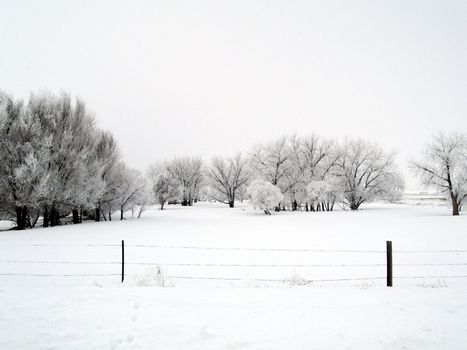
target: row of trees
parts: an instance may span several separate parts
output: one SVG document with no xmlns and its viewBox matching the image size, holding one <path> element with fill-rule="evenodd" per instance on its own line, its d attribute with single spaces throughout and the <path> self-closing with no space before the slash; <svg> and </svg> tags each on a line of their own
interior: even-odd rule
<svg viewBox="0 0 467 350">
<path fill-rule="evenodd" d="M 214 157 L 210 164 L 204 167 L 200 158 L 177 158 L 170 162 L 153 166 L 149 172 L 153 185 L 154 196 L 163 208 L 164 203 L 178 200 L 184 205 L 189 205 L 198 198 L 215 200 L 234 207 L 236 199 L 251 198 L 254 205 L 270 214 L 270 209 L 281 210 L 289 209 L 293 211 L 301 209 L 308 211 L 324 210 L 331 211 L 337 203 L 356 211 L 362 203 L 376 199 L 397 200 L 403 191 L 403 180 L 394 163 L 394 154 L 385 153 L 379 146 L 360 140 L 346 140 L 342 143 L 330 140 L 322 140 L 316 136 L 302 137 L 293 136 L 280 138 L 272 142 L 255 146 L 247 157 L 239 154 L 229 158 Z M 280 199 L 273 202 L 273 208 L 270 207 L 270 200 L 266 200 L 267 205 L 254 198 L 268 198 L 268 190 L 273 198 Z M 254 183 L 255 189 L 248 190 L 248 186 Z"/>
<path fill-rule="evenodd" d="M 71 216 L 74 224 L 81 223 L 84 216 L 98 221 L 102 219 L 111 220 L 111 213 L 119 208 L 122 217 L 125 210 L 144 203 L 148 192 L 146 180 L 138 171 L 128 168 L 122 160 L 115 140 L 112 134 L 96 127 L 94 117 L 88 112 L 84 103 L 79 100 L 73 101 L 67 93 L 56 96 L 47 92 L 32 94 L 27 102 L 16 100 L 6 93 L 0 93 L 0 218 L 15 219 L 18 230 L 34 226 L 42 216 L 44 227 L 58 225 L 65 216 Z"/>
<path fill-rule="evenodd" d="M 234 207 L 237 200 L 251 199 L 252 204 L 268 213 L 274 210 L 332 211 L 337 204 L 355 211 L 363 203 L 379 199 L 393 201 L 400 198 L 404 187 L 403 179 L 394 162 L 394 154 L 383 151 L 380 146 L 359 139 L 325 140 L 313 135 L 307 137 L 285 136 L 268 143 L 256 145 L 246 155 L 238 154 L 232 157 L 215 157 L 206 166 L 199 157 L 181 157 L 152 166 L 146 175 L 128 167 L 122 160 L 117 144 L 112 134 L 96 127 L 93 115 L 88 112 L 84 103 L 79 100 L 73 101 L 67 93 L 56 96 L 46 92 L 31 95 L 27 102 L 16 100 L 7 94 L 0 92 L 0 218 L 16 220 L 18 230 L 34 226 L 42 216 L 43 227 L 59 225 L 66 216 L 74 223 L 81 223 L 83 219 L 112 220 L 112 214 L 119 210 L 121 220 L 125 211 L 137 209 L 139 217 L 147 204 L 159 203 L 163 209 L 165 203 L 179 203 L 184 206 L 191 206 L 197 200 L 214 200 Z M 454 215 L 458 215 L 467 196 L 467 137 L 463 134 L 440 135 L 427 146 L 419 159 L 410 164 L 426 185 L 433 186 L 450 198 Z"/>
<path fill-rule="evenodd" d="M 356 211 L 363 203 L 378 200 L 396 201 L 401 198 L 404 188 L 404 179 L 395 164 L 394 153 L 387 153 L 379 146 L 360 139 L 346 139 L 342 142 L 322 139 L 313 135 L 308 137 L 282 137 L 270 143 L 255 145 L 245 157 L 240 154 L 230 157 L 215 157 L 208 166 L 203 166 L 200 158 L 178 158 L 170 162 L 152 168 L 150 182 L 159 184 L 152 187 L 158 203 L 182 201 L 182 205 L 191 205 L 193 200 L 198 198 L 215 200 L 234 207 L 236 200 L 249 198 L 254 206 L 268 213 L 272 210 L 281 210 L 332 211 L 336 204 Z M 440 134 L 432 136 L 432 141 L 425 146 L 419 158 L 410 161 L 411 168 L 426 186 L 433 187 L 449 199 L 453 215 L 458 215 L 467 197 L 467 135 L 462 133 Z"/>
</svg>

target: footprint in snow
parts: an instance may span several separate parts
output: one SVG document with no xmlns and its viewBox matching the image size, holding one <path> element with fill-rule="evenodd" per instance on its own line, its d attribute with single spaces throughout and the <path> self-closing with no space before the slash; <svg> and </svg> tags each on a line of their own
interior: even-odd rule
<svg viewBox="0 0 467 350">
<path fill-rule="evenodd" d="M 242 341 L 238 342 L 230 343 L 226 344 L 226 348 L 229 349 L 233 350 L 237 349 L 241 349 L 249 346 L 251 344 L 247 342 L 243 342 Z"/>
<path fill-rule="evenodd" d="M 199 335 L 204 338 L 212 338 L 216 336 L 215 330 L 210 326 L 208 325 L 204 325 L 199 332 Z"/>
<path fill-rule="evenodd" d="M 127 335 L 126 339 L 127 343 L 132 343 L 134 339 L 134 336 L 132 334 L 128 334 L 130 335 Z"/>
<path fill-rule="evenodd" d="M 111 350 L 115 350 L 122 342 L 123 344 L 123 339 L 121 338 L 120 338 L 113 340 L 111 343 Z"/>
</svg>

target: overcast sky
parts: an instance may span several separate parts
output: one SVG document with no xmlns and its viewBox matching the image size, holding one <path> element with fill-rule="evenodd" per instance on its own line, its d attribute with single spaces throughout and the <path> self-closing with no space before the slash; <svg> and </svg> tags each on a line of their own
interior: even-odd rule
<svg viewBox="0 0 467 350">
<path fill-rule="evenodd" d="M 253 144 L 287 134 L 362 137 L 379 142 L 389 150 L 398 149 L 402 160 L 419 149 L 431 134 L 439 130 L 467 130 L 467 1 L 252 1 L 38 1 L 2 0 L 0 11 L 0 88 L 19 97 L 27 97 L 30 92 L 45 88 L 57 93 L 62 89 L 83 99 L 95 113 L 99 126 L 111 130 L 117 138 L 129 165 L 142 169 L 155 160 L 186 154 L 196 154 L 204 157 L 246 151 Z"/>
</svg>

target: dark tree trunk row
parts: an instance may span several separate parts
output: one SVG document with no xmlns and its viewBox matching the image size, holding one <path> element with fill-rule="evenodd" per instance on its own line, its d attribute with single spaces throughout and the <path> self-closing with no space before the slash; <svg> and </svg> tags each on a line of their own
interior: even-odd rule
<svg viewBox="0 0 467 350">
<path fill-rule="evenodd" d="M 30 227 L 30 223 L 27 206 L 18 206 L 15 208 L 16 214 L 16 220 L 17 224 L 16 229 L 19 230 L 24 230 L 28 225 L 28 221 Z"/>
<path fill-rule="evenodd" d="M 73 209 L 72 212 L 73 220 L 73 224 L 79 224 L 80 222 L 79 212 L 78 209 Z"/>
</svg>

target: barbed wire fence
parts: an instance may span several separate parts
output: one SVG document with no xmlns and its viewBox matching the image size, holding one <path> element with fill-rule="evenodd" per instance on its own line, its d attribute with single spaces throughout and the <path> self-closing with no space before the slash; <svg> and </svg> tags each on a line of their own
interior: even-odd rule
<svg viewBox="0 0 467 350">
<path fill-rule="evenodd" d="M 122 284 L 128 275 L 125 271 L 125 266 L 192 267 L 220 267 L 263 268 L 343 268 L 386 267 L 386 276 L 369 276 L 363 277 L 303 279 L 302 284 L 333 282 L 386 280 L 386 286 L 393 286 L 393 279 L 436 279 L 467 278 L 467 274 L 459 274 L 409 275 L 393 276 L 392 266 L 403 267 L 438 266 L 444 267 L 467 266 L 467 262 L 403 263 L 392 263 L 392 253 L 403 254 L 435 254 L 462 255 L 467 254 L 467 249 L 403 250 L 392 250 L 392 242 L 386 242 L 386 250 L 325 249 L 264 248 L 248 247 L 225 247 L 174 245 L 134 244 L 125 244 L 123 240 L 120 244 L 6 244 L 0 243 L 0 248 L 17 247 L 25 247 L 40 248 L 44 247 L 61 248 L 114 248 L 121 249 L 121 261 L 63 260 L 36 260 L 0 259 L 0 266 L 7 266 L 17 264 L 48 265 L 86 265 L 93 266 L 116 265 L 122 268 L 113 273 L 28 273 L 8 271 L 3 273 L 0 269 L 0 276 L 37 277 L 120 277 Z M 297 264 L 289 263 L 276 264 L 256 263 L 201 263 L 179 262 L 147 261 L 125 261 L 125 248 L 167 249 L 180 250 L 229 251 L 237 252 L 306 253 L 349 254 L 386 254 L 386 263 L 338 263 L 334 264 L 304 263 Z M 249 278 L 222 276 L 186 275 L 170 274 L 165 277 L 171 279 L 207 281 L 237 281 L 274 282 L 279 283 L 288 281 L 286 279 L 270 278 Z"/>
</svg>

